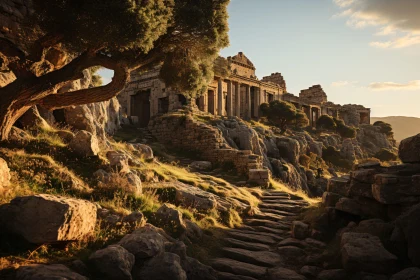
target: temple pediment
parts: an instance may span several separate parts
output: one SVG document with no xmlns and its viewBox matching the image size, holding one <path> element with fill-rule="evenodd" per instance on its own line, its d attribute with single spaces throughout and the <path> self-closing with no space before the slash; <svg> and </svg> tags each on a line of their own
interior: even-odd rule
<svg viewBox="0 0 420 280">
<path fill-rule="evenodd" d="M 232 63 L 238 64 L 242 66 L 246 66 L 253 69 L 254 70 L 256 69 L 254 65 L 249 58 L 248 58 L 241 52 L 240 51 L 237 55 L 230 57 L 228 57 L 228 61 Z"/>
</svg>

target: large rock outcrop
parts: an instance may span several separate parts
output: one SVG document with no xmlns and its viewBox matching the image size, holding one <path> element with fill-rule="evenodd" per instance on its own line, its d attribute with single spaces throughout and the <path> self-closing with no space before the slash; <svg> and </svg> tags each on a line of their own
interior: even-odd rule
<svg viewBox="0 0 420 280">
<path fill-rule="evenodd" d="M 17 197 L 8 204 L 0 205 L 0 224 L 3 229 L 22 236 L 29 242 L 37 244 L 54 243 L 64 241 L 71 241 L 80 240 L 93 233 L 96 223 L 97 214 L 96 207 L 93 203 L 83 200 L 50 195 L 45 194 L 31 196 Z"/>
<path fill-rule="evenodd" d="M 417 135 L 403 140 L 402 140 L 399 147 L 399 156 L 401 160 L 405 163 L 420 163 L 420 134 Z"/>
</svg>

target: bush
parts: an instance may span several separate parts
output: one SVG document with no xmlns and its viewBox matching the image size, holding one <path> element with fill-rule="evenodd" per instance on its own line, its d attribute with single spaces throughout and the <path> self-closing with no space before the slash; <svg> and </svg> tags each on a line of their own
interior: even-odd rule
<svg viewBox="0 0 420 280">
<path fill-rule="evenodd" d="M 380 132 L 384 133 L 385 134 L 390 137 L 394 134 L 392 130 L 393 130 L 391 125 L 382 121 L 377 121 L 372 125 L 380 127 Z"/>
<path fill-rule="evenodd" d="M 333 119 L 337 127 L 336 131 L 338 132 L 341 137 L 346 138 L 355 138 L 357 134 L 356 130 L 353 128 L 349 126 L 345 125 L 344 121 L 335 118 Z"/>
<path fill-rule="evenodd" d="M 306 155 L 302 155 L 299 157 L 299 161 L 300 165 L 301 165 L 307 169 L 308 169 L 311 161 L 311 158 L 308 156 Z"/>
<path fill-rule="evenodd" d="M 339 150 L 335 149 L 333 146 L 330 146 L 325 149 L 323 149 L 323 152 L 322 159 L 337 167 L 339 167 L 347 169 L 351 169 L 353 164 L 353 163 L 347 160 L 343 159 L 341 155 Z"/>
<path fill-rule="evenodd" d="M 262 117 L 264 117 L 272 124 L 280 129 L 282 134 L 286 131 L 288 127 L 293 126 L 297 128 L 301 128 L 307 126 L 309 123 L 309 121 L 305 114 L 300 110 L 296 109 L 294 105 L 288 102 L 276 100 L 269 103 L 264 103 L 260 105 L 260 109 Z"/>
<path fill-rule="evenodd" d="M 337 125 L 335 121 L 334 122 L 334 118 L 328 115 L 323 115 L 318 119 L 317 123 L 317 127 L 321 129 L 336 131 Z"/>
<path fill-rule="evenodd" d="M 395 153 L 390 150 L 386 149 L 381 149 L 380 151 L 376 153 L 374 157 L 382 161 L 394 161 L 398 159 L 398 157 Z"/>
</svg>

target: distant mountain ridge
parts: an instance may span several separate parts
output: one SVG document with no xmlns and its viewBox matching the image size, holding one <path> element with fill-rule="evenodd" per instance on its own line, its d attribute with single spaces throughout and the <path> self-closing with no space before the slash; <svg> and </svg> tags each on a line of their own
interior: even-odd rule
<svg viewBox="0 0 420 280">
<path fill-rule="evenodd" d="M 399 142 L 404 139 L 418 134 L 420 133 L 420 118 L 415 117 L 393 116 L 387 117 L 372 117 L 371 122 L 372 124 L 377 121 L 383 121 L 392 125 L 394 133 L 394 138 Z"/>
</svg>

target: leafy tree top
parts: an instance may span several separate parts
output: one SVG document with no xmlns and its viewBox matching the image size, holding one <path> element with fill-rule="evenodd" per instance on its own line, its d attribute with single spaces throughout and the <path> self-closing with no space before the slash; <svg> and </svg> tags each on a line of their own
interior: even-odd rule
<svg viewBox="0 0 420 280">
<path fill-rule="evenodd" d="M 284 132 L 288 126 L 294 125 L 297 127 L 304 127 L 308 125 L 309 121 L 306 115 L 302 111 L 297 109 L 294 105 L 288 102 L 276 100 L 269 103 L 264 103 L 260 105 L 260 108 L 262 116 L 266 117 L 269 122 L 278 127 Z"/>
</svg>

